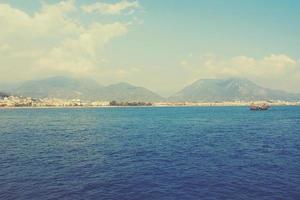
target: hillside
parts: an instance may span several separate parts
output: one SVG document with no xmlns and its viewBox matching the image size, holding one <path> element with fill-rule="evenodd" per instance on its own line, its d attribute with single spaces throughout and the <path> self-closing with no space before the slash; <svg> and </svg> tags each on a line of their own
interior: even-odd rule
<svg viewBox="0 0 300 200">
<path fill-rule="evenodd" d="M 293 94 L 282 91 L 277 90 L 273 90 L 266 88 L 260 86 L 246 79 L 234 78 L 228 79 L 201 79 L 186 87 L 177 93 L 173 95 L 168 99 L 171 101 L 189 101 L 193 102 L 200 101 L 198 102 L 213 101 L 231 101 L 242 100 L 246 101 L 261 100 L 287 100 L 291 101 L 295 100 L 299 100 L 300 95 Z"/>
<path fill-rule="evenodd" d="M 43 98 L 47 97 L 50 98 L 71 99 L 94 100 L 101 100 L 110 101 L 114 100 L 119 101 L 160 101 L 164 99 L 146 88 L 134 86 L 127 83 L 120 83 L 107 86 L 101 86 L 95 81 L 87 79 L 77 79 L 66 77 L 59 77 L 53 77 L 41 80 L 31 81 L 26 82 L 19 87 L 14 91 L 15 94 L 37 98 Z"/>
</svg>

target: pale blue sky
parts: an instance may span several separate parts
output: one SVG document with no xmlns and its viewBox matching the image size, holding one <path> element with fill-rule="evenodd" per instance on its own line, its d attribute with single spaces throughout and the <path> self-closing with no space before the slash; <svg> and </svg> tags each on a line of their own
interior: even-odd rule
<svg viewBox="0 0 300 200">
<path fill-rule="evenodd" d="M 186 53 L 200 51 L 206 51 L 218 53 L 225 55 L 250 54 L 256 56 L 263 56 L 270 53 L 286 53 L 292 56 L 298 56 L 300 51 L 300 1 L 296 0 L 267 0 L 263 1 L 259 0 L 186 0 L 182 1 L 174 0 L 140 0 L 141 7 L 146 11 L 139 16 L 144 20 L 144 25 L 135 28 L 126 38 L 122 38 L 124 45 L 128 43 L 132 49 L 141 53 L 140 48 L 141 43 L 148 46 L 144 53 L 161 53 L 161 51 L 170 51 L 176 54 Z M 43 1 L 30 0 L 26 1 L 20 0 L 0 0 L 0 2 L 5 2 L 22 9 L 32 12 L 36 11 L 40 6 L 39 2 Z M 77 5 L 87 4 L 95 2 L 117 2 L 119 1 L 91 0 L 77 0 Z M 58 2 L 61 0 L 44 0 L 44 2 Z"/>
<path fill-rule="evenodd" d="M 105 84 L 113 82 L 124 81 L 147 87 L 162 94 L 169 94 L 198 78 L 215 78 L 227 76 L 243 76 L 266 86 L 300 92 L 294 85 L 300 82 L 295 73 L 300 74 L 299 64 L 300 54 L 300 1 L 296 0 L 181 0 L 138 0 L 140 6 L 133 14 L 103 15 L 95 13 L 89 15 L 83 12 L 69 15 L 84 25 L 93 22 L 108 24 L 118 22 L 126 24 L 133 23 L 127 26 L 127 32 L 112 39 L 100 50 L 103 63 L 96 66 L 101 70 L 92 73 L 92 77 Z M 34 0 L 0 0 L 1 4 L 6 4 L 32 15 L 40 10 L 40 4 Z M 249 65 L 248 70 L 256 71 L 261 73 L 247 73 L 247 69 L 242 69 L 238 66 L 232 67 L 232 59 L 244 57 Z M 109 4 L 116 4 L 122 0 L 76 0 L 76 7 L 101 2 Z M 265 73 L 272 70 L 271 64 L 277 65 L 277 74 L 272 75 L 272 79 Z M 60 0 L 45 0 L 40 2 L 46 2 L 50 4 L 61 2 Z M 220 73 L 216 73 L 217 69 L 212 69 L 211 65 L 218 69 L 227 69 Z M 119 76 L 114 76 L 114 70 L 120 72 Z M 102 72 L 102 67 L 105 72 L 103 76 L 97 74 Z M 250 64 L 251 59 L 255 60 L 255 64 Z M 57 73 L 52 69 L 51 75 Z M 292 80 L 286 84 L 287 79 Z"/>
</svg>

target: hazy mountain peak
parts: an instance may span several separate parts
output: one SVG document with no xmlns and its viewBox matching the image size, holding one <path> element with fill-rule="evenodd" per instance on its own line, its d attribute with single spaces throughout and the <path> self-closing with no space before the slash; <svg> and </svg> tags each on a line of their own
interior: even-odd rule
<svg viewBox="0 0 300 200">
<path fill-rule="evenodd" d="M 196 81 L 169 98 L 170 100 L 175 101 L 230 101 L 243 100 L 247 101 L 258 100 L 294 100 L 300 97 L 299 96 L 281 91 L 277 91 L 269 89 L 262 87 L 247 79 L 232 77 L 234 78 L 216 79 L 201 79 Z"/>
<path fill-rule="evenodd" d="M 116 100 L 119 101 L 142 101 L 149 102 L 158 101 L 162 101 L 163 99 L 162 97 L 146 88 L 135 86 L 125 82 L 119 82 L 121 83 L 114 84 L 107 86 L 104 90 L 104 94 L 103 98 Z"/>
</svg>

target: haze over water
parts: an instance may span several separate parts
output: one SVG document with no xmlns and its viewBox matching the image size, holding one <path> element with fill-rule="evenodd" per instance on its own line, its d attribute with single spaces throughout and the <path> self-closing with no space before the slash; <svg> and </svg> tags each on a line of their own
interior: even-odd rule
<svg viewBox="0 0 300 200">
<path fill-rule="evenodd" d="M 300 107 L 275 107 L 265 112 L 250 112 L 247 107 L 174 107 L 158 108 L 149 107 L 145 108 L 62 109 L 0 109 L 0 199 L 97 199 L 108 200 L 187 199 L 264 199 L 268 200 L 281 199 L 298 199 L 300 195 Z"/>
</svg>

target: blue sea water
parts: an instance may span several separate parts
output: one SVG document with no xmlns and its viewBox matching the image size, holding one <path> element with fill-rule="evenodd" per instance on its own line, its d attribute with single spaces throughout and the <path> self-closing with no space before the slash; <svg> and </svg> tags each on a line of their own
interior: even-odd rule
<svg viewBox="0 0 300 200">
<path fill-rule="evenodd" d="M 250 111 L 245 107 L 174 107 L 158 108 L 147 107 L 143 108 L 109 108 L 53 109 L 0 109 L 0 200 L 28 199 L 32 200 L 57 199 L 144 200 L 199 200 L 235 199 L 252 200 L 300 199 L 300 107 L 273 107 L 270 111 L 260 112 Z"/>
</svg>

